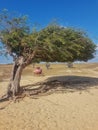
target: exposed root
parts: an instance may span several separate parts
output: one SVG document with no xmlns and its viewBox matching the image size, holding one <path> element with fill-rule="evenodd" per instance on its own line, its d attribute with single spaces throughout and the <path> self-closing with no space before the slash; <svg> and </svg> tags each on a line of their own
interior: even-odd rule
<svg viewBox="0 0 98 130">
<path fill-rule="evenodd" d="M 77 90 L 80 91 L 89 89 L 88 88 L 88 86 L 90 86 L 92 82 L 86 79 L 85 80 L 81 81 L 83 80 L 72 80 L 68 81 L 70 80 L 63 81 L 55 80 L 43 82 L 40 82 L 33 84 L 21 87 L 21 89 L 20 89 L 18 94 L 14 96 L 12 95 L 14 94 L 9 93 L 9 95 L 4 95 L 3 97 L 4 99 L 4 96 L 10 100 L 10 99 L 14 101 L 15 102 L 19 102 L 19 101 L 24 99 L 24 97 L 29 97 L 41 95 L 46 94 L 50 94 L 54 92 L 73 92 Z M 93 81 L 93 85 L 94 84 L 96 85 L 96 81 L 95 84 Z M 1 100 L 3 101 L 2 98 Z M 36 88 L 33 88 L 34 87 Z"/>
</svg>

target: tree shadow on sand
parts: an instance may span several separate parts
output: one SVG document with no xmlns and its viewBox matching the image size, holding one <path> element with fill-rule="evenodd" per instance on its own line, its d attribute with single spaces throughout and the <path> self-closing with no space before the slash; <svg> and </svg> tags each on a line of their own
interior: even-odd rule
<svg viewBox="0 0 98 130">
<path fill-rule="evenodd" d="M 93 88 L 94 87 L 98 88 L 98 78 L 92 77 L 75 76 L 74 76 L 54 76 L 56 77 L 51 77 L 47 79 L 47 80 L 43 82 L 39 82 L 34 84 L 30 84 L 28 85 L 22 86 L 24 92 L 30 96 L 34 95 L 38 95 L 43 94 L 43 95 L 48 94 L 50 94 L 58 92 L 68 92 L 83 91 L 83 90 L 88 91 L 89 88 Z"/>
<path fill-rule="evenodd" d="M 46 80 L 42 82 L 38 82 L 34 84 L 28 84 L 24 86 L 21 86 L 21 88 L 20 93 L 16 96 L 14 102 L 15 100 L 15 102 L 20 100 L 27 96 L 32 97 L 30 98 L 34 98 L 36 99 L 35 95 L 36 96 L 49 95 L 55 93 L 61 93 L 72 92 L 79 91 L 79 92 L 83 91 L 87 91 L 91 88 L 98 88 L 98 78 L 94 77 L 90 77 L 76 76 L 53 76 L 55 77 L 50 77 L 46 79 Z M 10 99 L 5 98 L 1 98 L 3 99 L 0 99 L 0 102 L 8 101 Z"/>
</svg>

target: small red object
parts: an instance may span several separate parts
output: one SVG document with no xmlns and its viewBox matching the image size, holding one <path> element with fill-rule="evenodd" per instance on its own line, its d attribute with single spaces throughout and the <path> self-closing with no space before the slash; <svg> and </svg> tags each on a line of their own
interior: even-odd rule
<svg viewBox="0 0 98 130">
<path fill-rule="evenodd" d="M 42 69 L 39 67 L 38 67 L 34 70 L 34 74 L 41 74 L 42 73 Z"/>
</svg>

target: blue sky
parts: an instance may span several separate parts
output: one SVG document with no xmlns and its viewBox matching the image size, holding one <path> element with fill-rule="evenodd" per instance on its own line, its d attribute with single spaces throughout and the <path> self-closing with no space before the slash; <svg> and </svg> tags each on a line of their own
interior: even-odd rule
<svg viewBox="0 0 98 130">
<path fill-rule="evenodd" d="M 92 40 L 96 43 L 98 43 L 98 1 L 96 0 L 1 0 L 0 3 L 0 10 L 4 9 L 4 8 L 11 12 L 15 11 L 21 14 L 29 16 L 30 22 L 34 23 L 38 23 L 42 27 L 46 26 L 46 25 L 54 19 L 57 19 L 59 23 L 63 26 L 71 26 L 80 28 L 86 31 Z M 11 61 L 11 59 L 7 60 L 3 57 L 4 58 L 0 57 L 0 63 L 7 63 Z M 98 58 L 97 59 L 93 59 L 94 61 L 98 60 Z"/>
</svg>

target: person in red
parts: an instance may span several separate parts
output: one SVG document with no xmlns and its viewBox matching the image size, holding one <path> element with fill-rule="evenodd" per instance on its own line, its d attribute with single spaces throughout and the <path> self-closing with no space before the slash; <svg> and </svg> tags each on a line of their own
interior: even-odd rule
<svg viewBox="0 0 98 130">
<path fill-rule="evenodd" d="M 42 74 L 42 69 L 40 67 L 36 67 L 35 71 L 34 69 L 34 74 Z"/>
</svg>

